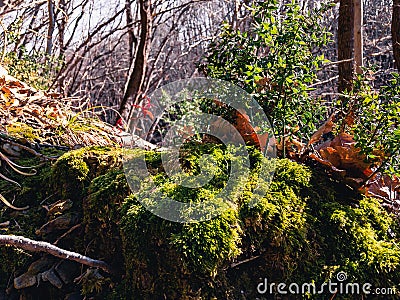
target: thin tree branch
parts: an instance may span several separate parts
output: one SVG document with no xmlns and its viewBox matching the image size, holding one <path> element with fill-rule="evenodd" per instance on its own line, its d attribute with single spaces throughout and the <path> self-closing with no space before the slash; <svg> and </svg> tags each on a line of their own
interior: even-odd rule
<svg viewBox="0 0 400 300">
<path fill-rule="evenodd" d="M 108 273 L 112 274 L 113 272 L 111 268 L 108 264 L 103 261 L 93 259 L 75 252 L 70 251 L 62 249 L 47 242 L 31 240 L 22 236 L 8 235 L 0 235 L 0 245 L 8 245 L 23 249 L 28 251 L 35 252 L 44 252 L 59 258 L 71 260 L 88 266 L 93 267 L 99 268 Z"/>
</svg>

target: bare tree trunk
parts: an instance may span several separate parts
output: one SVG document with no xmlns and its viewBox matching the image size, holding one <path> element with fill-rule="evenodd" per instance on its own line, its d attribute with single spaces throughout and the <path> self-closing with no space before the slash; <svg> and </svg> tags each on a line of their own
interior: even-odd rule
<svg viewBox="0 0 400 300">
<path fill-rule="evenodd" d="M 68 16 L 66 14 L 66 4 L 65 0 L 60 0 L 59 3 L 59 13 L 61 14 L 61 18 L 57 24 L 58 28 L 58 40 L 60 51 L 60 55 L 64 55 L 66 49 L 65 42 L 65 32 L 68 20 Z"/>
<path fill-rule="evenodd" d="M 60 12 L 61 16 L 59 19 L 57 16 L 58 22 L 57 20 L 58 36 L 58 41 L 59 53 L 62 58 L 64 58 L 65 52 L 67 48 L 65 41 L 65 32 L 67 27 L 68 21 L 68 16 L 66 11 L 67 9 L 66 0 L 60 0 L 59 2 L 58 9 L 58 14 L 57 12 L 56 17 Z M 60 77 L 58 82 L 58 86 L 61 92 L 66 96 L 64 86 L 65 88 L 65 85 L 63 77 Z"/>
<path fill-rule="evenodd" d="M 363 0 L 354 0 L 354 58 L 356 66 L 356 70 L 357 74 L 362 74 L 363 60 Z"/>
<path fill-rule="evenodd" d="M 49 56 L 50 55 L 52 54 L 53 42 L 53 37 L 55 26 L 55 13 L 53 0 L 48 0 L 48 5 L 49 23 L 47 35 L 47 41 L 46 52 Z"/>
<path fill-rule="evenodd" d="M 133 19 L 132 12 L 131 0 L 126 0 L 125 4 L 126 14 L 126 21 L 128 28 L 127 32 L 128 34 L 128 39 L 129 55 L 130 61 L 132 61 L 134 56 L 134 50 L 136 46 L 137 42 L 137 40 L 134 33 Z"/>
<path fill-rule="evenodd" d="M 135 60 L 130 69 L 129 76 L 125 88 L 123 98 L 120 104 L 119 112 L 123 118 L 129 119 L 129 115 L 130 111 L 128 105 L 128 99 L 133 96 L 133 104 L 138 104 L 140 101 L 143 83 L 146 71 L 146 67 L 151 40 L 152 23 L 151 8 L 151 0 L 139 0 L 139 7 L 141 20 L 140 21 L 141 26 L 140 30 L 140 41 L 137 48 Z"/>
<path fill-rule="evenodd" d="M 339 16 L 338 23 L 338 61 L 349 60 L 353 58 L 354 41 L 353 37 L 354 19 L 354 9 L 353 0 L 340 0 Z M 345 61 L 338 64 L 339 74 L 338 86 L 338 90 L 340 93 L 346 90 L 352 90 L 353 72 L 353 61 Z"/>
<path fill-rule="evenodd" d="M 393 6 L 392 21 L 391 30 L 392 36 L 393 52 L 395 61 L 395 65 L 399 72 L 400 72 L 400 0 L 393 0 Z"/>
<path fill-rule="evenodd" d="M 112 273 L 110 266 L 103 261 L 95 260 L 77 253 L 62 249 L 49 243 L 40 241 L 35 241 L 21 236 L 7 235 L 0 235 L 0 245 L 9 245 L 29 251 L 36 252 L 44 252 L 63 259 L 68 259 L 86 265 L 99 268 L 103 270 L 108 273 Z"/>
</svg>

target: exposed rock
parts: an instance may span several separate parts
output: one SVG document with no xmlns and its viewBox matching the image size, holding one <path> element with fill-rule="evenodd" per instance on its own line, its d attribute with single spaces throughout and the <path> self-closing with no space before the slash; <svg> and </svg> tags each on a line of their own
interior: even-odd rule
<svg viewBox="0 0 400 300">
<path fill-rule="evenodd" d="M 2 146 L 2 150 L 8 155 L 15 157 L 19 157 L 21 155 L 20 151 L 22 150 L 10 144 L 6 143 L 5 142 Z"/>
<path fill-rule="evenodd" d="M 45 224 L 39 229 L 36 232 L 37 235 L 42 235 L 50 233 L 56 231 L 61 230 L 65 230 L 79 223 L 79 218 L 74 214 L 66 214 L 68 215 L 63 215 L 53 220 L 52 220 Z"/>
<path fill-rule="evenodd" d="M 22 289 L 33 286 L 37 283 L 37 280 L 36 275 L 28 274 L 30 273 L 26 273 L 14 279 L 14 288 L 17 289 Z"/>
<path fill-rule="evenodd" d="M 60 289 L 62 288 L 63 284 L 63 283 L 60 278 L 56 275 L 54 268 L 52 268 L 40 274 L 43 281 L 47 281 L 51 283 L 54 286 Z"/>
<path fill-rule="evenodd" d="M 55 270 L 61 279 L 65 284 L 67 284 L 71 283 L 75 276 L 76 277 L 79 273 L 79 269 L 78 264 L 75 263 L 70 261 L 61 261 L 55 268 Z"/>
<path fill-rule="evenodd" d="M 47 270 L 54 264 L 56 260 L 55 259 L 51 257 L 45 256 L 32 263 L 29 267 L 28 270 L 29 273 L 35 275 L 39 273 L 43 272 Z"/>
</svg>

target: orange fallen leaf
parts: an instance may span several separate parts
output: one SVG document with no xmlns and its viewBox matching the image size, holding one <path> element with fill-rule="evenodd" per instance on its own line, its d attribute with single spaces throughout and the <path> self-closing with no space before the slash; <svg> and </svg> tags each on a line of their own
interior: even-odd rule
<svg viewBox="0 0 400 300">
<path fill-rule="evenodd" d="M 333 120 L 334 118 L 334 114 L 332 114 L 329 118 L 324 124 L 320 126 L 318 130 L 313 134 L 308 143 L 308 146 L 314 143 L 319 141 L 321 139 L 322 135 L 332 131 L 334 124 Z"/>
<path fill-rule="evenodd" d="M 347 113 L 347 116 L 345 118 L 345 122 L 348 126 L 352 126 L 354 123 L 355 119 L 355 115 L 353 110 L 352 109 L 348 115 Z"/>
<path fill-rule="evenodd" d="M 363 189 L 366 195 L 379 198 L 384 199 L 389 201 L 400 200 L 400 179 L 395 176 L 391 177 L 387 175 L 379 174 L 369 181 L 367 183 Z"/>
<path fill-rule="evenodd" d="M 312 153 L 310 157 L 315 160 L 330 168 L 334 171 L 342 174 L 343 172 L 337 170 L 344 170 L 349 177 L 349 178 L 358 179 L 352 182 L 356 182 L 367 179 L 373 172 L 371 169 L 371 163 L 365 161 L 366 157 L 360 153 L 360 149 L 356 148 L 356 143 L 351 135 L 345 133 L 341 133 L 331 141 L 328 141 L 320 145 L 316 149 L 320 155 L 320 157 Z"/>
</svg>

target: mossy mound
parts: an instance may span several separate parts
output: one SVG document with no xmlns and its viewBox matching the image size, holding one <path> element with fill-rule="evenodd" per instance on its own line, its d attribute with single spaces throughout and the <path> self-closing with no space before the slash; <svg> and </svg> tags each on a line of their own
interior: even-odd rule
<svg viewBox="0 0 400 300">
<path fill-rule="evenodd" d="M 85 237 L 85 243 L 92 245 L 88 250 L 88 255 L 94 257 L 100 257 L 109 263 L 118 273 L 123 273 L 124 265 L 123 254 L 121 250 L 122 246 L 119 230 L 119 220 L 121 220 L 121 215 L 120 208 L 123 202 L 129 193 L 129 189 L 124 174 L 121 169 L 112 170 L 105 174 L 97 177 L 92 181 L 88 189 L 88 195 L 84 200 L 84 223 L 86 224 Z"/>
<path fill-rule="evenodd" d="M 313 170 L 288 160 L 278 160 L 274 180 L 271 184 L 268 192 L 255 207 L 249 208 L 247 204 L 249 193 L 243 192 L 233 199 L 237 206 L 214 219 L 206 222 L 183 225 L 162 220 L 150 213 L 132 196 L 124 203 L 121 232 L 123 237 L 127 274 L 133 293 L 139 298 L 149 299 L 153 297 L 173 299 L 182 298 L 254 299 L 261 296 L 257 291 L 257 285 L 267 277 L 269 282 L 304 283 L 314 282 L 317 286 L 328 280 L 335 281 L 337 272 L 345 271 L 350 282 L 372 283 L 374 287 L 392 287 L 400 282 L 398 273 L 400 250 L 396 245 L 397 241 L 387 234 L 398 231 L 398 223 L 384 211 L 377 200 L 363 197 L 344 185 L 331 179 L 321 170 Z M 251 156 L 253 169 L 257 169 L 257 163 L 262 161 L 256 150 Z M 174 186 L 175 195 L 187 195 L 190 191 Z M 159 180 L 169 191 L 171 182 Z M 196 161 L 192 151 L 189 159 Z M 193 198 L 205 191 L 199 190 Z"/>
<path fill-rule="evenodd" d="M 336 281 L 337 272 L 346 272 L 348 282 L 370 283 L 375 287 L 398 287 L 400 250 L 398 220 L 387 213 L 376 199 L 363 197 L 343 184 L 332 179 L 322 170 L 307 167 L 288 160 L 277 160 L 275 175 L 267 194 L 253 207 L 248 206 L 252 187 L 265 161 L 257 150 L 249 148 L 251 170 L 248 181 L 242 184 L 240 192 L 232 193 L 232 205 L 215 218 L 199 223 L 176 223 L 161 219 L 148 211 L 129 190 L 122 167 L 122 149 L 91 147 L 69 152 L 59 158 L 48 173 L 49 192 L 58 192 L 61 197 L 73 200 L 75 210 L 79 212 L 85 230 L 75 237 L 75 243 L 70 243 L 70 250 L 83 251 L 93 258 L 105 260 L 118 270 L 117 274 L 104 281 L 102 292 L 87 286 L 83 288 L 88 295 L 103 299 L 253 299 L 262 297 L 273 298 L 275 295 L 262 295 L 257 292 L 257 286 L 267 278 L 268 282 L 303 283 L 314 283 L 318 286 L 328 280 Z M 207 185 L 194 189 L 181 187 L 167 176 L 162 166 L 160 153 L 145 152 L 148 166 L 158 190 L 180 202 L 201 201 L 214 198 L 225 186 L 230 162 L 233 158 L 223 146 L 213 145 L 192 145 L 182 150 L 180 162 L 187 173 L 198 175 L 202 154 L 207 153 L 216 162 L 211 168 L 215 175 Z M 8 266 L 9 273 L 16 266 Z"/>
<path fill-rule="evenodd" d="M 66 153 L 59 158 L 53 167 L 51 177 L 52 177 L 53 189 L 57 191 L 63 198 L 70 198 L 75 200 L 82 199 L 86 192 L 86 188 L 90 185 L 91 180 L 113 169 L 122 167 L 122 163 L 121 159 L 122 155 L 122 151 L 120 148 L 100 147 L 89 147 L 71 151 Z"/>
</svg>

